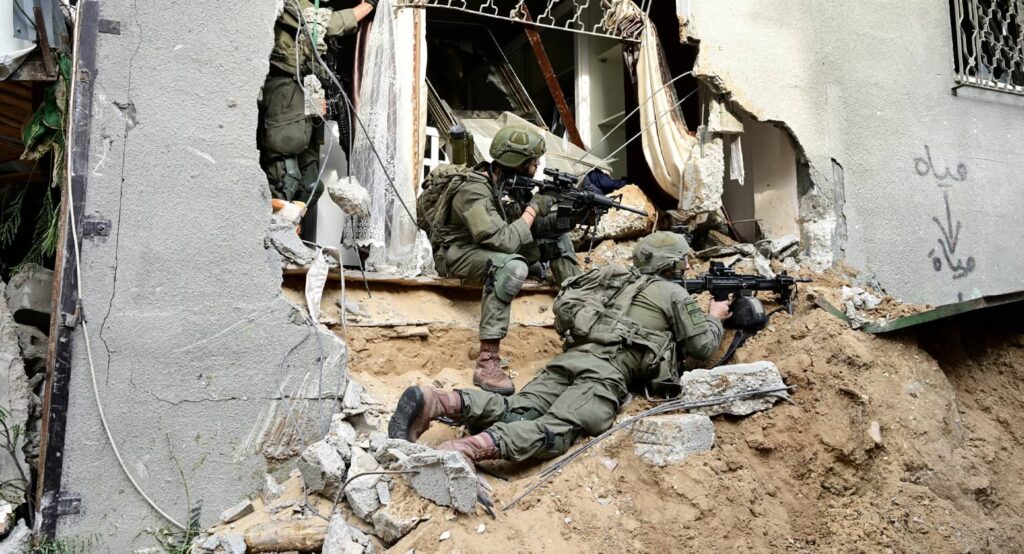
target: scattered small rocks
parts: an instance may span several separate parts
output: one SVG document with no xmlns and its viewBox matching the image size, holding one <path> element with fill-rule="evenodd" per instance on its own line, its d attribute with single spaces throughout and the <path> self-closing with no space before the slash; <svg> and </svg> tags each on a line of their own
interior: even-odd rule
<svg viewBox="0 0 1024 554">
<path fill-rule="evenodd" d="M 715 437 L 714 425 L 708 416 L 693 414 L 673 414 L 645 418 L 634 424 L 632 433 L 636 455 L 659 467 L 679 463 L 694 454 L 710 451 L 714 443 Z"/>
<path fill-rule="evenodd" d="M 754 363 L 720 366 L 710 370 L 698 369 L 686 372 L 680 379 L 682 390 L 681 399 L 692 402 L 733 395 L 765 389 L 786 387 L 781 375 L 775 364 L 769 361 L 759 361 Z M 712 416 L 723 414 L 742 416 L 771 408 L 779 398 L 789 398 L 785 392 L 781 392 L 776 395 L 734 400 L 723 404 L 691 410 L 691 413 Z"/>
<path fill-rule="evenodd" d="M 857 329 L 865 325 L 878 322 L 885 318 L 872 318 L 867 316 L 863 312 L 875 310 L 881 303 L 882 299 L 866 291 L 860 287 L 855 287 L 843 286 L 841 290 L 844 312 L 849 320 L 853 328 Z"/>
</svg>

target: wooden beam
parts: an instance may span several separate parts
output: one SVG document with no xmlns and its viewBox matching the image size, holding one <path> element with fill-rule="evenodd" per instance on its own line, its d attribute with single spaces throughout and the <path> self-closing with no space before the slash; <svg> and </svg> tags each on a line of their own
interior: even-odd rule
<svg viewBox="0 0 1024 554">
<path fill-rule="evenodd" d="M 56 62 L 48 41 L 47 29 L 45 25 L 45 22 L 39 0 L 35 0 L 35 4 L 33 8 L 38 44 L 41 51 L 45 68 L 47 73 L 56 77 L 57 73 Z"/>
<path fill-rule="evenodd" d="M 543 76 L 568 133 L 570 142 L 581 148 L 585 148 L 576 126 L 574 117 L 568 105 L 556 75 L 548 57 L 538 32 L 534 27 L 532 17 L 524 2 L 522 6 L 524 21 L 524 30 L 528 38 L 538 62 Z"/>
</svg>

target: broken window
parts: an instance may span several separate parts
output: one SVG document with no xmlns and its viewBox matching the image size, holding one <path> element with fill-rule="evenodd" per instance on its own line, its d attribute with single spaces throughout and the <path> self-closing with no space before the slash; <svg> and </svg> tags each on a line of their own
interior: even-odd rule
<svg viewBox="0 0 1024 554">
<path fill-rule="evenodd" d="M 951 15 L 953 19 L 954 63 L 956 88 L 963 86 L 972 86 L 1020 94 L 1024 94 L 1024 0 L 951 0 Z"/>
</svg>

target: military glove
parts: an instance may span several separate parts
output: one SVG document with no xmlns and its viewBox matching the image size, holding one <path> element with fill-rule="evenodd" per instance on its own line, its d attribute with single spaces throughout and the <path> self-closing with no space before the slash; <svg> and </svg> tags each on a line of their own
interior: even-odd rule
<svg viewBox="0 0 1024 554">
<path fill-rule="evenodd" d="M 533 207 L 536 213 L 537 217 L 542 217 L 550 213 L 553 206 L 557 203 L 557 199 L 552 196 L 543 194 L 538 194 L 533 197 L 528 206 Z"/>
</svg>

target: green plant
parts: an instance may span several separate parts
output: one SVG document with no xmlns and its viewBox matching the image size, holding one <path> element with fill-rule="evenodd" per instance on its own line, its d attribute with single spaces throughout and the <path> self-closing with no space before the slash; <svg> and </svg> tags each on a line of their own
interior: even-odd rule
<svg viewBox="0 0 1024 554">
<path fill-rule="evenodd" d="M 97 539 L 98 535 L 91 534 L 84 536 L 74 536 L 64 537 L 57 539 L 51 539 L 43 538 L 35 546 L 34 552 L 38 554 L 87 554 L 93 552 Z"/>
<path fill-rule="evenodd" d="M 0 481 L 0 498 L 17 505 L 26 500 L 29 481 L 22 463 L 17 454 L 20 450 L 24 437 L 22 427 L 18 425 L 8 426 L 9 411 L 0 405 L 0 448 L 6 451 L 18 472 L 19 476 L 14 478 Z"/>
<path fill-rule="evenodd" d="M 184 490 L 186 504 L 189 508 L 186 529 L 177 531 L 164 527 L 149 531 L 168 554 L 188 554 L 192 549 L 192 543 L 201 533 L 200 525 L 202 506 L 202 501 L 198 500 L 193 504 L 185 475 L 180 463 L 174 454 L 170 436 L 166 435 L 168 446 L 171 451 L 170 456 L 178 471 L 180 480 Z"/>
</svg>

